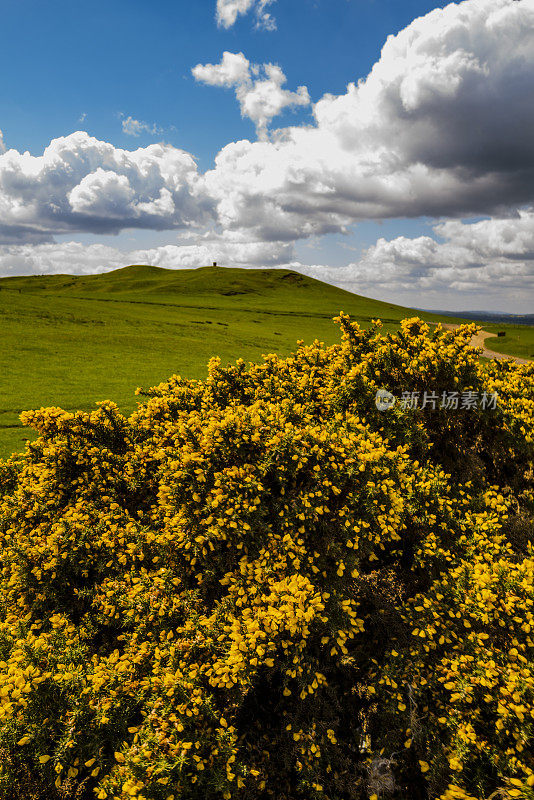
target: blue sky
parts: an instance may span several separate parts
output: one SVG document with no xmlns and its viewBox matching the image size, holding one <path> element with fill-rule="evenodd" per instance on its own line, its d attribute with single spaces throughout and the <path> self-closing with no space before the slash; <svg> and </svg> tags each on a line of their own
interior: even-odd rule
<svg viewBox="0 0 534 800">
<path fill-rule="evenodd" d="M 326 93 L 342 94 L 348 82 L 367 76 L 389 33 L 396 33 L 415 18 L 442 4 L 392 0 L 283 0 L 276 5 L 277 31 L 258 30 L 249 15 L 239 17 L 232 29 L 225 30 L 215 25 L 213 0 L 196 1 L 94 0 L 89 4 L 75 0 L 3 0 L 0 66 L 6 79 L 0 85 L 1 126 L 8 145 L 37 154 L 54 138 L 81 129 L 119 147 L 130 148 L 133 140 L 122 132 L 118 112 L 160 125 L 165 140 L 196 155 L 201 169 L 211 167 L 215 155 L 228 141 L 254 136 L 254 127 L 249 120 L 242 120 L 231 92 L 221 92 L 196 84 L 190 69 L 199 62 L 218 62 L 223 51 L 243 51 L 249 60 L 259 63 L 273 61 L 282 65 L 290 86 L 306 84 L 314 101 Z M 288 111 L 277 120 L 279 124 L 310 120 L 309 109 L 296 113 Z M 142 133 L 137 144 L 148 143 L 158 137 Z M 83 125 L 78 121 L 85 112 Z"/>
<path fill-rule="evenodd" d="M 534 71 L 534 9 L 533 0 L 471 0 L 447 6 L 418 0 L 291 0 L 219 0 L 219 25 L 214 0 L 196 2 L 132 0 L 84 3 L 73 0 L 3 0 L 1 15 L 0 127 L 7 153 L 0 157 L 0 263 L 0 273 L 66 271 L 66 246 L 81 259 L 67 271 L 95 271 L 114 267 L 141 249 L 163 266 L 195 266 L 208 253 L 221 252 L 223 263 L 240 266 L 287 265 L 368 295 L 430 307 L 488 307 L 532 311 L 534 295 L 528 237 L 534 237 L 529 179 L 533 117 L 518 93 L 504 91 L 511 74 L 518 88 L 531 85 Z M 258 84 L 277 104 L 284 91 L 291 93 L 265 123 L 259 121 Z M 503 159 L 506 151 L 522 153 L 526 177 L 519 181 L 517 164 L 506 168 Z M 244 11 L 225 27 L 220 14 L 234 2 Z M 182 151 L 197 162 L 195 176 L 184 160 L 177 168 L 173 158 Z M 225 51 L 242 77 L 237 81 L 227 75 Z M 121 152 L 137 152 L 134 177 Z M 41 159 L 46 148 L 64 136 L 67 143 Z M 481 144 L 470 143 L 470 124 L 481 131 Z M 74 245 L 101 246 L 85 258 Z M 232 151 L 233 143 L 250 141 L 251 151 Z M 271 14 L 276 24 L 260 25 L 262 12 Z M 219 152 L 225 153 L 225 165 L 213 169 Z M 75 131 L 85 132 L 86 139 L 72 139 Z M 522 134 L 514 133 L 514 122 L 521 121 Z M 283 78 L 267 72 L 275 64 Z M 163 142 L 161 155 L 149 147 Z M 63 180 L 64 195 L 53 195 Z M 375 187 L 375 168 L 382 184 Z"/>
</svg>

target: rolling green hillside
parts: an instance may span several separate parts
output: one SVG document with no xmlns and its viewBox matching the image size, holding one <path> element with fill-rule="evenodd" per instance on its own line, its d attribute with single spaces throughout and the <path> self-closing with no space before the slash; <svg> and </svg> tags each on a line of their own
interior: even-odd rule
<svg viewBox="0 0 534 800">
<path fill-rule="evenodd" d="M 184 307 L 252 310 L 259 309 L 263 312 L 302 314 L 329 318 L 339 311 L 339 303 L 352 308 L 353 312 L 370 319 L 378 314 L 396 321 L 407 313 L 415 313 L 410 309 L 362 297 L 293 271 L 278 269 L 247 269 L 211 267 L 182 270 L 174 270 L 142 265 L 133 265 L 107 273 L 87 276 L 55 275 L 5 278 L 0 280 L 0 290 L 26 294 L 50 295 L 88 300 L 134 302 L 169 305 Z"/>
<path fill-rule="evenodd" d="M 0 278 L 0 331 L 3 343 L 0 358 L 0 456 L 22 448 L 31 432 L 21 426 L 18 416 L 22 410 L 52 405 L 70 409 L 91 409 L 97 400 L 112 399 L 127 413 L 136 407 L 135 387 L 157 384 L 177 372 L 189 377 L 204 377 L 208 358 L 217 354 L 224 362 L 241 358 L 253 360 L 268 352 L 290 353 L 297 340 L 333 342 L 340 336 L 331 318 L 343 310 L 366 327 L 373 318 L 381 318 L 387 330 L 397 329 L 399 319 L 416 315 L 451 323 L 450 319 L 362 297 L 289 270 L 206 268 L 179 271 L 136 265 L 103 274 L 88 276 L 60 275 Z"/>
<path fill-rule="evenodd" d="M 489 332 L 505 331 L 505 337 L 493 337 L 486 339 L 486 346 L 491 349 L 504 354 L 518 356 L 524 358 L 530 359 L 534 358 L 534 326 L 526 325 L 505 325 L 494 323 L 479 323 Z"/>
</svg>

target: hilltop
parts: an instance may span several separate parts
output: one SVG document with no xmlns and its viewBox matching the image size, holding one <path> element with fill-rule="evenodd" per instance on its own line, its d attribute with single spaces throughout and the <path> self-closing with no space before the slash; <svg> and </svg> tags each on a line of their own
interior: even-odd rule
<svg viewBox="0 0 534 800">
<path fill-rule="evenodd" d="M 210 298 L 212 306 L 228 307 L 229 302 L 234 307 L 298 313 L 309 312 L 330 317 L 340 310 L 340 305 L 363 319 L 379 316 L 396 321 L 408 314 L 414 313 L 412 309 L 363 297 L 292 270 L 282 269 L 253 269 L 210 267 L 176 270 L 146 265 L 131 265 L 108 272 L 86 276 L 62 274 L 56 275 L 12 277 L 0 279 L 0 289 L 29 293 L 48 294 L 100 300 L 107 299 L 192 306 L 206 308 L 205 299 Z"/>
</svg>

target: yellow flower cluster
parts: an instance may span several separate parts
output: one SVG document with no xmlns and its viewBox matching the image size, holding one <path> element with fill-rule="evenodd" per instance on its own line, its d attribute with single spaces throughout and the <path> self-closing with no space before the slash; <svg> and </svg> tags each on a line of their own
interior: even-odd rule
<svg viewBox="0 0 534 800">
<path fill-rule="evenodd" d="M 262 363 L 227 366 L 212 358 L 204 382 L 175 377 L 151 391 L 128 420 L 108 401 L 89 414 L 51 408 L 25 413 L 22 420 L 40 433 L 25 453 L 0 464 L 0 800 L 49 799 L 236 800 L 368 800 L 370 760 L 395 753 L 395 781 L 401 797 L 422 784 L 432 800 L 482 800 L 483 792 L 501 789 L 511 797 L 534 798 L 532 748 L 534 709 L 534 557 L 528 541 L 533 519 L 534 367 L 506 363 L 483 366 L 469 343 L 475 327 L 432 331 L 419 319 L 404 320 L 399 333 L 382 335 L 379 323 L 364 331 L 341 314 L 342 340 L 335 346 L 301 344 L 289 359 L 267 354 Z M 497 391 L 500 399 L 495 409 L 377 411 L 374 395 L 383 387 L 398 396 L 404 391 Z"/>
</svg>

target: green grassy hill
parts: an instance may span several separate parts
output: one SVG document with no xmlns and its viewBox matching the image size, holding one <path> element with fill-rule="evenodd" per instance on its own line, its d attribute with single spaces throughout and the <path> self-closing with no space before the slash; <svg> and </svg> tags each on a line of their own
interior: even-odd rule
<svg viewBox="0 0 534 800">
<path fill-rule="evenodd" d="M 487 332 L 495 332 L 496 336 L 486 339 L 486 346 L 492 350 L 506 355 L 517 356 L 529 359 L 534 359 L 534 326 L 491 323 L 480 323 Z M 497 331 L 505 331 L 505 337 L 497 337 Z"/>
<path fill-rule="evenodd" d="M 335 342 L 340 334 L 331 319 L 342 310 L 366 326 L 374 318 L 381 318 L 387 330 L 397 329 L 400 318 L 417 315 L 427 319 L 450 322 L 455 320 L 362 297 L 294 272 L 282 269 L 231 269 L 210 267 L 177 271 L 136 264 L 107 273 L 89 276 L 59 275 L 0 278 L 0 333 L 3 341 L 0 362 L 0 456 L 22 448 L 31 432 L 21 427 L 18 415 L 25 409 L 54 405 L 69 409 L 91 409 L 97 400 L 112 399 L 127 413 L 136 407 L 135 387 L 157 384 L 177 372 L 189 377 L 204 377 L 208 358 L 217 354 L 224 362 L 241 358 L 253 360 L 268 352 L 290 353 L 297 340 Z"/>
<path fill-rule="evenodd" d="M 394 321 L 411 309 L 362 297 L 293 271 L 281 269 L 248 269 L 209 267 L 195 269 L 173 270 L 143 265 L 133 265 L 106 273 L 88 276 L 54 275 L 0 278 L 0 289 L 13 292 L 87 299 L 199 307 L 236 308 L 267 311 L 315 314 L 330 317 L 333 308 L 338 308 L 340 302 L 351 306 L 366 317 L 377 313 L 389 315 Z"/>
</svg>

